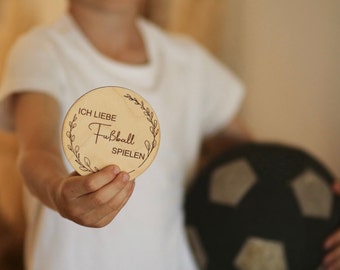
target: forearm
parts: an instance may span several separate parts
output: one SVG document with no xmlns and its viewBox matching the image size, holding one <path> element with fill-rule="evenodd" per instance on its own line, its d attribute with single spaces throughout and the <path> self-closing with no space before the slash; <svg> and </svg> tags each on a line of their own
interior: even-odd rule
<svg viewBox="0 0 340 270">
<path fill-rule="evenodd" d="M 31 192 L 44 203 L 51 208 L 56 209 L 52 194 L 58 187 L 61 181 L 67 174 L 63 164 L 60 148 L 59 136 L 60 114 L 59 103 L 49 96 L 31 91 L 23 91 L 23 93 L 14 96 L 14 110 L 16 134 L 19 146 L 18 166 L 26 185 Z"/>
<path fill-rule="evenodd" d="M 55 203 L 55 199 L 53 195 L 60 187 L 61 182 L 66 178 L 68 174 L 62 161 L 61 157 L 57 154 L 44 150 L 29 150 L 27 151 L 23 151 L 19 153 L 18 162 L 19 170 L 23 177 L 25 184 L 31 193 L 35 196 L 46 205 L 52 209 L 57 210 Z"/>
<path fill-rule="evenodd" d="M 16 130 L 19 146 L 18 167 L 30 192 L 44 204 L 60 213 L 60 215 L 84 226 L 97 227 L 105 226 L 114 218 L 130 197 L 134 188 L 134 181 L 128 181 L 129 175 L 125 172 L 121 172 L 117 166 L 109 166 L 96 173 L 86 176 L 80 176 L 76 174 L 69 175 L 64 165 L 60 145 L 60 111 L 58 103 L 52 98 L 43 94 L 29 93 L 17 95 L 15 102 L 15 114 Z"/>
</svg>

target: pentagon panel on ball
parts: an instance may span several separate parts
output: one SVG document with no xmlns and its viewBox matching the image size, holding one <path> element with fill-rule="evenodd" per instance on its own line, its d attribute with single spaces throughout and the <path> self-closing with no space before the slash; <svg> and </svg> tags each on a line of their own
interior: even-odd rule
<svg viewBox="0 0 340 270">
<path fill-rule="evenodd" d="M 253 143 L 233 148 L 223 153 L 197 174 L 187 194 L 185 206 L 188 235 L 201 268 L 207 270 L 318 270 L 324 255 L 323 243 L 328 235 L 340 226 L 340 198 L 332 193 L 331 186 L 334 179 L 333 175 L 321 162 L 304 150 L 287 145 L 271 143 Z"/>
</svg>

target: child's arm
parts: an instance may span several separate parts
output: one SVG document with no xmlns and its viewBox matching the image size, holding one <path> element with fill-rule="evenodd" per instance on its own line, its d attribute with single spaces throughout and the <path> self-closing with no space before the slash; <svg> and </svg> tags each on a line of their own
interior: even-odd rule
<svg viewBox="0 0 340 270">
<path fill-rule="evenodd" d="M 114 218 L 130 197 L 134 188 L 134 181 L 130 181 L 127 173 L 121 172 L 117 166 L 113 165 L 105 168 L 98 172 L 88 176 L 80 176 L 75 173 L 69 175 L 63 163 L 60 142 L 60 108 L 55 99 L 43 94 L 28 92 L 27 93 L 17 94 L 14 98 L 14 109 L 16 129 L 19 145 L 19 169 L 23 176 L 26 185 L 31 192 L 47 206 L 59 212 L 62 216 L 82 225 L 92 227 L 101 227 L 106 225 Z"/>
</svg>

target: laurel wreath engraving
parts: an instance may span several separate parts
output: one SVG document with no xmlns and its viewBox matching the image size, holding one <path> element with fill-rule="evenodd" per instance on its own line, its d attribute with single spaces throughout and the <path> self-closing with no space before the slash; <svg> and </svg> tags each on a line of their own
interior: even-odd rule
<svg viewBox="0 0 340 270">
<path fill-rule="evenodd" d="M 146 118 L 151 125 L 149 129 L 150 129 L 151 134 L 153 135 L 153 139 L 151 143 L 150 141 L 145 139 L 144 144 L 147 150 L 147 156 L 145 160 L 138 166 L 141 167 L 149 157 L 157 145 L 157 141 L 156 138 L 159 132 L 158 122 L 155 118 L 154 120 L 154 115 L 153 111 L 150 110 L 150 108 L 146 107 L 143 101 L 139 101 L 135 98 L 133 97 L 129 94 L 125 94 L 124 97 L 128 98 L 129 100 L 134 102 L 134 104 L 139 106 L 143 111 Z"/>
<path fill-rule="evenodd" d="M 147 156 L 144 160 L 138 167 L 138 168 L 142 166 L 146 161 L 157 145 L 157 141 L 156 138 L 159 133 L 159 129 L 158 122 L 155 118 L 154 112 L 149 109 L 151 108 L 146 107 L 143 101 L 140 101 L 133 97 L 129 94 L 123 96 L 128 99 L 141 108 L 147 120 L 151 125 L 149 128 L 151 133 L 153 137 L 152 142 L 145 139 L 144 144 L 147 151 Z M 100 170 L 95 166 L 92 168 L 90 159 L 88 157 L 84 156 L 82 161 L 80 150 L 80 146 L 75 143 L 75 136 L 72 131 L 77 127 L 77 117 L 76 113 L 73 117 L 72 121 L 69 121 L 69 130 L 65 132 L 68 139 L 69 137 L 69 144 L 67 145 L 68 149 L 72 152 L 75 157 L 75 162 L 79 165 L 79 169 L 85 172 L 94 173 Z"/>
<path fill-rule="evenodd" d="M 69 150 L 73 153 L 76 159 L 75 160 L 78 164 L 79 165 L 79 169 L 85 172 L 88 172 L 93 173 L 98 171 L 100 170 L 96 167 L 92 168 L 91 166 L 91 162 L 89 158 L 85 156 L 83 159 L 84 162 L 81 161 L 80 150 L 80 149 L 79 145 L 74 145 L 75 139 L 75 135 L 72 133 L 73 129 L 77 127 L 77 122 L 76 124 L 77 116 L 76 114 L 75 114 L 72 121 L 69 121 L 69 125 L 70 129 L 66 132 L 66 136 L 69 138 L 70 142 L 67 146 Z"/>
</svg>

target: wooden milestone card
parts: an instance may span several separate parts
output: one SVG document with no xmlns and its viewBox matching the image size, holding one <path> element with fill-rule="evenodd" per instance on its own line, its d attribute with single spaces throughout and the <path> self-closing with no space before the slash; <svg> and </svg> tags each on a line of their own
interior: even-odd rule
<svg viewBox="0 0 340 270">
<path fill-rule="evenodd" d="M 147 101 L 138 94 L 128 89 L 114 86 L 95 88 L 82 96 L 71 106 L 64 119 L 62 130 L 62 143 L 65 154 L 72 167 L 81 175 L 87 175 L 98 171 L 107 165 L 116 164 L 123 170 L 129 173 L 132 180 L 144 172 L 151 164 L 157 154 L 160 142 L 160 129 L 158 120 L 156 114 Z"/>
</svg>

